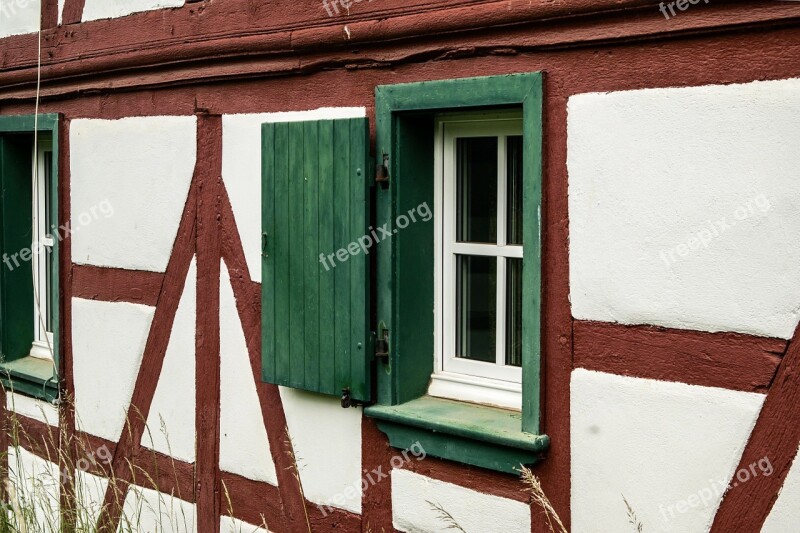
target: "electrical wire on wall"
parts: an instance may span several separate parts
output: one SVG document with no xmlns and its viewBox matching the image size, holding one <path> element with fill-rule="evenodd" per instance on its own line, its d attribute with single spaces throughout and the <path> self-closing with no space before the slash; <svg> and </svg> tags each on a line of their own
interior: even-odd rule
<svg viewBox="0 0 800 533">
<path fill-rule="evenodd" d="M 38 200 L 39 168 L 38 156 L 39 152 L 39 113 L 41 82 L 42 54 L 42 15 L 40 6 L 38 19 L 37 40 L 37 73 L 35 95 L 34 124 L 33 163 L 32 196 L 32 212 L 38 226 L 43 219 L 44 213 L 40 213 L 41 204 Z M 31 268 L 34 302 L 36 313 L 36 318 L 42 331 L 53 367 L 52 375 L 46 384 L 52 381 L 57 381 L 58 373 L 54 351 L 48 330 L 46 318 L 42 310 L 38 279 L 39 273 L 37 263 L 31 260 Z M 40 242 L 31 242 L 32 253 L 41 253 L 43 248 Z M 41 236 L 38 231 L 34 230 L 32 234 L 37 241 Z M 52 150 L 57 150 L 58 146 L 53 146 Z M 52 305 L 53 297 L 48 304 Z M 51 250 L 44 253 L 53 253 Z"/>
</svg>

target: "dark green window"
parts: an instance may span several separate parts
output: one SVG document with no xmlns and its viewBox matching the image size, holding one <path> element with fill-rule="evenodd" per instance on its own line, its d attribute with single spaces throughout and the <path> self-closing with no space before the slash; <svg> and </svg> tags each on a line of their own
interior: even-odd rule
<svg viewBox="0 0 800 533">
<path fill-rule="evenodd" d="M 534 73 L 379 86 L 376 90 L 376 155 L 388 162 L 389 186 L 377 191 L 376 219 L 389 221 L 424 201 L 436 206 L 437 123 L 445 116 L 515 113 L 522 121 L 522 135 L 486 134 L 458 140 L 455 197 L 454 242 L 472 242 L 477 250 L 483 242 L 522 246 L 522 254 L 495 256 L 460 255 L 453 272 L 445 272 L 442 277 L 456 276 L 457 316 L 465 318 L 452 326 L 462 342 L 456 344 L 456 352 L 471 341 L 471 357 L 521 368 L 521 409 L 513 411 L 429 395 L 438 340 L 435 326 L 436 272 L 433 260 L 437 252 L 437 229 L 419 224 L 394 236 L 389 246 L 377 248 L 377 317 L 389 330 L 389 358 L 377 369 L 377 404 L 364 409 L 367 416 L 374 416 L 394 447 L 403 448 L 418 440 L 431 455 L 511 473 L 522 464 L 537 462 L 549 443 L 540 426 L 540 357 L 541 243 L 539 222 L 542 168 L 542 73 Z M 504 303 L 505 327 L 500 334 L 492 296 L 507 291 Z M 493 175 L 506 176 L 503 201 L 495 192 Z M 504 262 L 503 287 L 497 281 L 498 261 Z M 472 340 L 459 331 L 473 331 Z M 493 158 L 500 149 L 504 157 Z M 477 179 L 463 173 L 477 173 Z"/>
<path fill-rule="evenodd" d="M 59 335 L 60 327 L 59 271 L 58 184 L 58 117 L 55 113 L 37 116 L 0 116 L 0 234 L 0 250 L 3 259 L 0 269 L 0 377 L 5 388 L 53 401 L 58 395 Z"/>
</svg>

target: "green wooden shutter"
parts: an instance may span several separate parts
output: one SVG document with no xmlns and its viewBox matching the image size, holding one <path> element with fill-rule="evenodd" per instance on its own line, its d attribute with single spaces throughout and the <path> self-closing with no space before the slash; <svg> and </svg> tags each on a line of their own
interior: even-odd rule
<svg viewBox="0 0 800 533">
<path fill-rule="evenodd" d="M 368 234 L 369 179 L 369 131 L 367 118 L 344 119 L 262 124 L 262 377 L 265 382 L 338 396 L 347 388 L 353 400 L 368 401 L 371 395 L 369 365 L 371 359 L 368 320 L 369 255 L 359 245 L 359 239 Z"/>
</svg>

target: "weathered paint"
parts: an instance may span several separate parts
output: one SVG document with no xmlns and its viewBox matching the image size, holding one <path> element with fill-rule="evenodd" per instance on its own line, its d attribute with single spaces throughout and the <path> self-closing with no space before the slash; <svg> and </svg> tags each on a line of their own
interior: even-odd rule
<svg viewBox="0 0 800 533">
<path fill-rule="evenodd" d="M 624 495 L 649 531 L 707 531 L 727 485 L 732 476 L 764 399 L 764 395 L 659 381 L 631 378 L 579 369 L 573 372 L 571 391 L 572 461 L 572 531 L 578 533 L 594 531 L 621 531 L 628 527 Z M 688 499 L 701 494 L 709 494 L 702 503 L 689 505 Z"/>
<path fill-rule="evenodd" d="M 447 528 L 448 521 L 443 519 L 441 509 L 450 514 L 457 524 L 466 531 L 499 531 L 511 533 L 521 533 L 530 531 L 531 508 L 524 503 L 485 494 L 464 488 L 460 486 L 425 477 L 402 469 L 394 469 L 391 477 L 392 491 L 393 525 L 397 530 L 408 532 L 431 531 L 441 531 Z"/>
<path fill-rule="evenodd" d="M 112 121 L 83 119 L 72 121 L 70 129 L 70 151 L 72 243 L 72 258 L 75 263 L 101 266 L 164 272 L 166 267 L 191 179 L 196 157 L 195 116 L 182 117 L 135 117 Z"/>
<path fill-rule="evenodd" d="M 800 253 L 800 213 L 794 200 L 800 193 L 795 154 L 790 147 L 800 145 L 800 78 L 738 85 L 656 89 L 575 95 L 568 102 L 568 157 L 570 212 L 570 268 L 572 313 L 575 318 L 634 324 L 651 324 L 708 331 L 732 331 L 790 339 L 800 315 Z"/>
</svg>

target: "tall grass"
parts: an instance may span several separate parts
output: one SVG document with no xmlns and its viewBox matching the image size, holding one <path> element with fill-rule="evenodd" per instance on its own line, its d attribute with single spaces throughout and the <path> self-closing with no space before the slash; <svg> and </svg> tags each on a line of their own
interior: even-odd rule
<svg viewBox="0 0 800 533">
<path fill-rule="evenodd" d="M 109 505 L 104 503 L 107 487 L 117 487 L 120 475 L 111 468 L 112 451 L 103 445 L 97 448 L 83 432 L 67 432 L 63 418 L 57 426 L 50 425 L 44 434 L 32 435 L 13 407 L 15 394 L 10 394 L 12 405 L 8 406 L 6 423 L 3 429 L 7 434 L 8 450 L 0 450 L 0 460 L 9 467 L 7 474 L 0 484 L 0 533 L 60 533 L 65 530 L 80 533 L 100 533 L 97 522 L 102 512 L 120 516 L 119 533 L 182 533 L 196 530 L 193 505 L 180 492 L 180 485 L 165 423 L 161 418 L 159 430 L 167 443 L 170 472 L 159 472 L 153 436 L 145 423 L 145 440 L 136 465 L 129 460 L 125 463 L 124 477 L 130 482 L 126 497 L 117 492 Z M 173 479 L 174 492 L 159 488 L 157 479 Z M 61 482 L 72 487 L 62 505 Z M 230 498 L 226 496 L 228 514 L 233 517 L 233 508 Z M 251 533 L 239 527 L 233 533 Z M 39 406 L 43 419 L 47 418 L 44 408 Z M 262 517 L 262 527 L 268 530 Z M 142 467 L 146 463 L 151 470 Z"/>
</svg>

